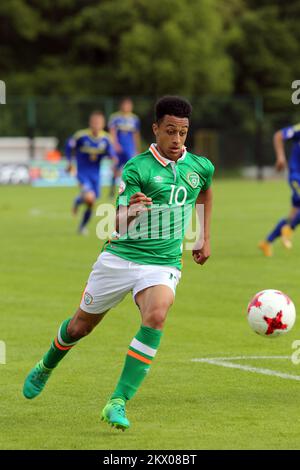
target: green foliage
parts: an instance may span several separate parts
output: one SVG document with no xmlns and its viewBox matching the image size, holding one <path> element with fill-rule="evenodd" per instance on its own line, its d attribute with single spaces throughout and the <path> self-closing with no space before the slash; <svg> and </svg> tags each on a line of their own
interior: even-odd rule
<svg viewBox="0 0 300 470">
<path fill-rule="evenodd" d="M 265 98 L 267 110 L 283 109 L 290 100 L 291 82 L 300 77 L 300 34 L 298 24 L 300 5 L 298 0 L 292 0 L 288 2 L 265 0 L 147 0 L 58 0 L 7 0 L 0 3 L 0 60 L 1 78 L 8 82 L 8 94 L 27 95 L 61 95 L 81 97 L 96 95 L 159 95 L 165 93 L 180 93 L 188 96 L 244 94 L 261 95 Z"/>
<path fill-rule="evenodd" d="M 290 100 L 291 90 L 291 83 L 299 76 L 300 70 L 299 64 L 296 59 L 300 52 L 300 43 L 287 18 L 283 22 L 281 8 L 275 5 L 267 6 L 262 5 L 256 10 L 246 10 L 239 18 L 235 31 L 230 40 L 228 49 L 235 60 L 235 89 L 240 93 L 260 94 L 264 96 L 267 108 L 277 107 L 279 103 L 284 106 Z"/>
<path fill-rule="evenodd" d="M 48 0 L 14 0 L 14 12 L 26 11 L 21 24 L 14 22 L 10 10 L 1 7 L 0 18 L 5 22 L 10 21 L 10 33 L 0 30 L 0 43 L 6 43 L 13 36 L 16 47 L 22 49 L 21 56 L 7 46 L 6 56 L 10 54 L 10 61 L 2 60 L 4 78 L 9 84 L 10 92 L 18 94 L 60 94 L 73 95 L 77 93 L 82 95 L 101 94 L 159 94 L 168 92 L 185 94 L 230 92 L 232 88 L 231 66 L 222 41 L 223 27 L 221 16 L 216 11 L 216 0 L 207 0 L 200 2 L 193 0 L 151 0 L 132 0 L 72 1 L 62 0 L 55 2 L 55 8 Z"/>
</svg>

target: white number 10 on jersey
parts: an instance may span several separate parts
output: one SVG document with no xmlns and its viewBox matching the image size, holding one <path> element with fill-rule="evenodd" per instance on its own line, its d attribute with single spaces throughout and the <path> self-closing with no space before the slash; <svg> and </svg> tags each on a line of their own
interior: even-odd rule
<svg viewBox="0 0 300 470">
<path fill-rule="evenodd" d="M 175 190 L 176 186 L 172 184 L 171 185 L 171 191 L 170 198 L 168 204 L 173 204 L 175 201 L 175 204 L 180 206 L 184 204 L 187 198 L 187 192 L 186 188 L 182 186 L 178 187 L 176 191 Z"/>
</svg>

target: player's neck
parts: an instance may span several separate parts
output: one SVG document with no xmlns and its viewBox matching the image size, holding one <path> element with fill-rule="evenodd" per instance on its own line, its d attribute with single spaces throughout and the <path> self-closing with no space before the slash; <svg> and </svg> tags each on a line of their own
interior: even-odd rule
<svg viewBox="0 0 300 470">
<path fill-rule="evenodd" d="M 177 162 L 177 161 L 183 154 L 183 149 L 181 152 L 178 156 L 174 157 L 176 156 L 169 156 L 164 153 L 161 148 L 157 143 L 156 145 L 157 149 L 162 157 L 166 158 L 167 159 L 172 161 Z"/>
<path fill-rule="evenodd" d="M 98 137 L 101 133 L 103 131 L 98 130 L 100 131 L 92 130 L 94 129 L 90 129 L 91 133 L 93 137 Z"/>
</svg>

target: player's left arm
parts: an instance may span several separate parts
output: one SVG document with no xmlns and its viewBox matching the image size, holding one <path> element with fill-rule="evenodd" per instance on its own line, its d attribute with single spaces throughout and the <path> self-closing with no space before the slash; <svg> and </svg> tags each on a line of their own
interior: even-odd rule
<svg viewBox="0 0 300 470">
<path fill-rule="evenodd" d="M 203 218 L 203 227 L 201 227 L 201 232 L 199 240 L 195 244 L 194 248 L 192 252 L 193 258 L 196 263 L 203 265 L 207 260 L 210 256 L 211 252 L 210 245 L 210 230 L 212 207 L 213 195 L 211 186 L 205 190 L 200 192 L 196 201 L 196 209 L 199 220 L 201 224 Z"/>
</svg>

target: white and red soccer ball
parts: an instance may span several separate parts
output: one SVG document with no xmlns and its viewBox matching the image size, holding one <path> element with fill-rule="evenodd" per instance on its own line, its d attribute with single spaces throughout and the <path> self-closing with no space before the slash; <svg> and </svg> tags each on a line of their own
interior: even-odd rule
<svg viewBox="0 0 300 470">
<path fill-rule="evenodd" d="M 289 332 L 295 323 L 296 315 L 295 307 L 291 299 L 281 291 L 270 289 L 257 293 L 250 302 L 248 306 L 248 321 L 251 328 L 258 334 L 269 337 L 277 337 Z"/>
</svg>

